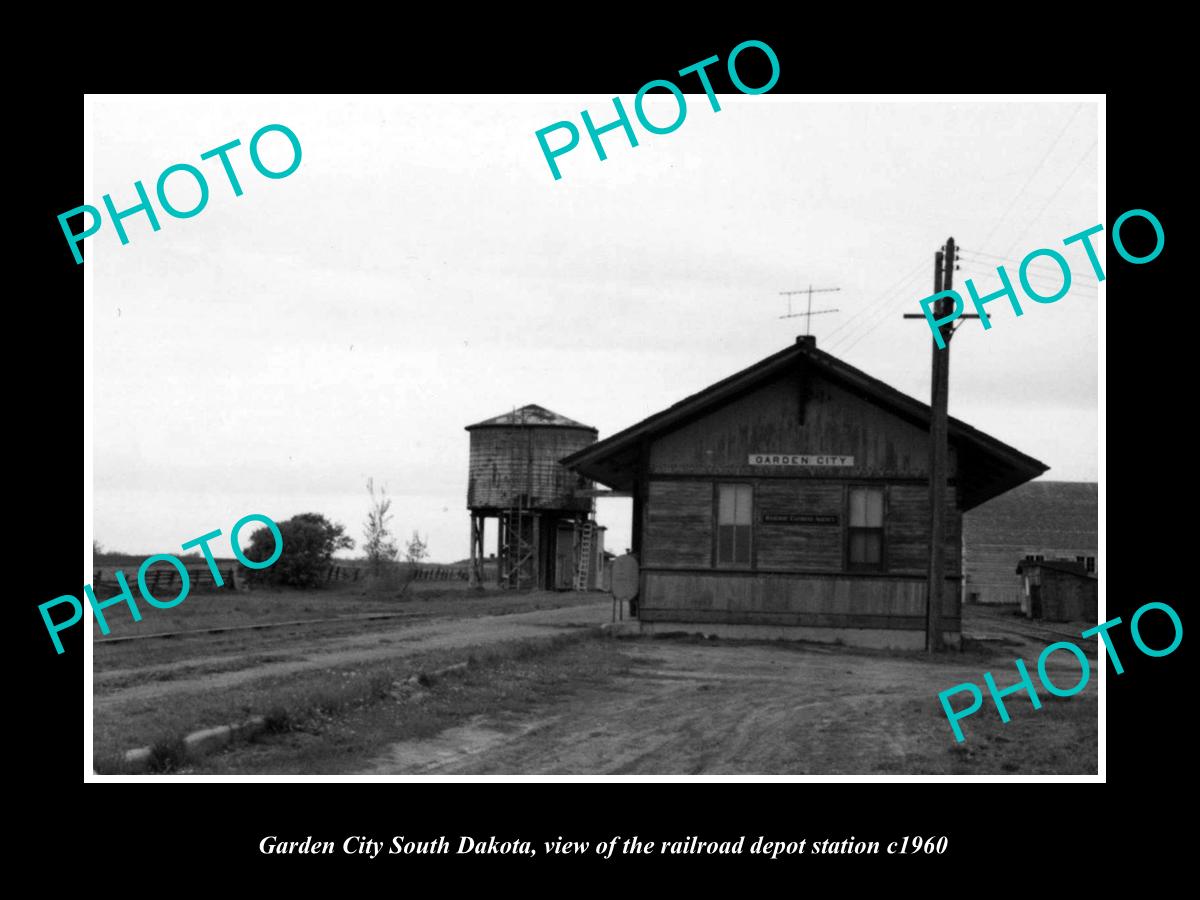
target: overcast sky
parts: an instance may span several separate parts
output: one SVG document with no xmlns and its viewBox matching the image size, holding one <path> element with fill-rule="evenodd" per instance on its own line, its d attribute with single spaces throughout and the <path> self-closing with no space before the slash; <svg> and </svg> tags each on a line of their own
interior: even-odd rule
<svg viewBox="0 0 1200 900">
<path fill-rule="evenodd" d="M 814 307 L 841 310 L 812 320 L 819 347 L 928 403 L 931 334 L 924 322 L 900 318 L 931 292 L 933 252 L 951 235 L 966 249 L 958 281 L 974 275 L 982 293 L 999 288 L 994 266 L 1009 259 L 1013 283 L 1022 256 L 1099 223 L 1097 116 L 1095 103 L 868 103 L 722 94 L 717 114 L 702 95 L 690 95 L 686 120 L 675 133 L 655 137 L 635 123 L 640 145 L 631 149 L 620 130 L 602 136 L 609 158 L 599 162 L 587 139 L 558 161 L 564 177 L 553 180 L 533 132 L 587 108 L 598 125 L 611 119 L 612 97 L 90 97 L 95 207 L 108 192 L 119 210 L 136 204 L 135 179 L 151 193 L 162 169 L 186 161 L 207 174 L 208 207 L 191 219 L 161 218 L 155 233 L 141 214 L 124 220 L 131 242 L 122 248 L 109 221 L 85 246 L 94 270 L 94 517 L 96 538 L 109 550 L 158 553 L 255 511 L 279 520 L 313 510 L 342 523 L 360 543 L 370 475 L 393 495 L 397 533 L 427 532 L 433 560 L 452 561 L 468 554 L 467 425 L 533 402 L 597 428 L 603 438 L 790 344 L 804 328 L 778 292 L 813 286 L 841 289 L 814 297 Z M 950 413 L 1050 465 L 1049 479 L 1097 480 L 1097 287 L 1080 250 L 1066 252 L 1078 277 L 1069 295 L 1051 306 L 1027 302 L 1021 319 L 997 300 L 990 332 L 967 322 L 954 338 Z M 303 160 L 292 176 L 270 181 L 252 167 L 246 146 L 255 130 L 273 122 L 289 126 L 302 142 Z M 629 502 L 599 503 L 611 550 L 629 546 Z M 229 154 L 245 194 L 235 198 L 218 162 L 199 154 L 237 138 L 243 145 Z M 273 133 L 261 145 L 265 163 L 278 170 L 291 159 L 286 139 Z M 168 197 L 185 210 L 197 196 L 186 175 L 173 175 Z M 651 121 L 670 122 L 675 102 L 668 96 L 646 104 Z M 1052 275 L 1040 284 L 1049 295 L 1061 284 Z"/>
</svg>

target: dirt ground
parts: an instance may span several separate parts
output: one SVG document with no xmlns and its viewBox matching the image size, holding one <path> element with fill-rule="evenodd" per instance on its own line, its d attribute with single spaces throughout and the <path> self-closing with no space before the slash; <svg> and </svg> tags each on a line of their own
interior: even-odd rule
<svg viewBox="0 0 1200 900">
<path fill-rule="evenodd" d="M 967 621 L 968 647 L 931 661 L 922 655 L 789 642 L 745 643 L 701 639 L 598 638 L 556 652 L 533 668 L 485 672 L 447 679 L 416 698 L 394 698 L 358 709 L 317 729 L 274 736 L 221 754 L 194 771 L 359 774 L 1088 774 L 1097 772 L 1097 694 L 1094 674 L 1083 692 L 1066 700 L 1038 691 L 1044 707 L 1035 711 L 1024 694 L 1008 699 L 1012 722 L 1002 724 L 991 702 L 961 723 L 967 740 L 956 743 L 936 694 L 963 681 L 983 684 L 983 671 L 992 671 L 1001 687 L 1017 681 L 1013 658 L 1021 657 L 1034 673 L 1037 656 L 1047 644 L 1087 627 L 1033 625 L 1001 611 L 973 610 Z M 432 627 L 417 640 L 472 640 L 484 635 L 523 634 L 549 617 L 576 623 L 607 618 L 609 607 L 601 603 L 575 610 L 507 616 L 472 629 Z M 1061 685 L 1075 684 L 1080 670 L 1072 657 L 1062 652 L 1051 657 L 1049 673 Z M 412 717 L 436 715 L 437 726 L 412 737 Z M 1094 673 L 1095 649 L 1079 638 L 1090 659 Z"/>
<path fill-rule="evenodd" d="M 680 641 L 621 641 L 620 652 L 632 662 L 629 672 L 520 718 L 498 713 L 482 716 L 429 740 L 393 744 L 357 771 L 378 774 L 867 774 L 1054 772 L 1095 773 L 1097 761 L 1078 741 L 1079 724 L 1096 728 L 1095 681 L 1071 701 L 1056 701 L 1039 690 L 1044 707 L 1035 712 L 1028 700 L 1015 696 L 1008 702 L 1013 721 L 1004 726 L 990 703 L 962 724 L 967 741 L 956 744 L 937 700 L 938 692 L 964 681 L 982 682 L 983 669 L 990 668 L 1001 686 L 1016 680 L 1015 667 L 992 664 L 975 653 L 960 662 L 932 664 L 922 659 L 860 653 L 839 647 Z M 1073 684 L 1079 667 L 1056 666 L 1053 658 L 1048 672 L 1062 684 Z M 1069 702 L 1073 715 L 1062 714 Z"/>
</svg>

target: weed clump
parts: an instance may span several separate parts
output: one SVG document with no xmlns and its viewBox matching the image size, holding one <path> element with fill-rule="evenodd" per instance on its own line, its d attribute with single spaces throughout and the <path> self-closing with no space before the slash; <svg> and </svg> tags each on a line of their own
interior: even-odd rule
<svg viewBox="0 0 1200 900">
<path fill-rule="evenodd" d="M 289 711 L 283 707 L 274 707 L 264 717 L 264 731 L 268 734 L 280 734 L 290 732 L 295 728 L 297 723 Z"/>
<path fill-rule="evenodd" d="M 177 736 L 161 738 L 151 743 L 149 757 L 147 763 L 147 771 L 154 773 L 170 773 L 178 771 L 186 765 L 188 757 L 186 744 L 182 738 Z"/>
</svg>

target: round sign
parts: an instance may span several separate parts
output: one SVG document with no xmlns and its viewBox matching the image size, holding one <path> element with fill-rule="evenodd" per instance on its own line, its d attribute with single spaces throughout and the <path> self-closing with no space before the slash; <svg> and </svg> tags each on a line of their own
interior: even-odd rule
<svg viewBox="0 0 1200 900">
<path fill-rule="evenodd" d="M 639 583 L 639 568 L 637 558 L 632 554 L 627 554 L 614 559 L 611 564 L 611 591 L 615 599 L 622 602 L 632 600 L 638 595 Z"/>
</svg>

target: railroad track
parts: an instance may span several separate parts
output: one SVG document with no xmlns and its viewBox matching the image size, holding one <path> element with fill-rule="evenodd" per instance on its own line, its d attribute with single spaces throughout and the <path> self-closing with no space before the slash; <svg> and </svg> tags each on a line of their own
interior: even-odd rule
<svg viewBox="0 0 1200 900">
<path fill-rule="evenodd" d="M 151 639 L 170 639 L 198 635 L 226 633 L 344 622 L 383 620 L 420 617 L 414 613 L 377 613 L 369 614 L 347 615 L 316 619 L 296 620 L 239 626 L 229 626 L 131 635 L 94 639 L 94 645 L 99 645 Z"/>
<path fill-rule="evenodd" d="M 1069 640 L 1081 644 L 1085 641 L 1079 632 L 1069 632 L 1013 616 L 1002 617 L 989 615 L 986 620 L 988 625 L 993 627 L 997 630 L 1009 630 L 1025 637 L 1030 637 L 1042 639 L 1048 638 Z"/>
</svg>

